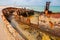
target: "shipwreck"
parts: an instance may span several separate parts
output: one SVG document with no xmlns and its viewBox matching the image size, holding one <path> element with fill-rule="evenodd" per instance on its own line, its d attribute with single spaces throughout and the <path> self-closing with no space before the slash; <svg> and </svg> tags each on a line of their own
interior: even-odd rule
<svg viewBox="0 0 60 40">
<path fill-rule="evenodd" d="M 44 12 L 38 12 L 38 11 L 30 10 L 25 8 L 14 8 L 14 7 L 9 7 L 2 10 L 3 15 L 10 24 L 10 25 L 12 25 L 13 28 L 17 30 L 19 34 L 20 34 L 23 38 L 25 38 L 26 40 L 31 40 L 31 38 L 32 38 L 32 40 L 38 40 L 41 39 L 41 35 L 39 34 L 45 33 L 51 35 L 51 36 L 60 37 L 60 13 L 59 12 L 55 13 L 49 10 L 50 2 L 46 2 L 46 6 Z M 19 29 L 21 27 L 22 29 L 26 31 L 23 31 Z M 20 27 L 16 27 L 18 24 Z M 26 25 L 23 28 L 22 25 Z M 26 32 L 28 30 L 28 32 Z M 34 30 L 36 30 L 35 32 Z M 30 36 L 33 35 L 33 36 Z M 36 18 L 34 19 L 34 18 Z M 40 31 L 42 31 L 40 32 Z M 28 33 L 28 32 L 30 32 Z M 26 35 L 28 35 L 26 36 Z M 41 33 L 42 32 L 42 33 Z M 31 33 L 31 34 L 30 34 Z M 33 37 L 33 38 L 32 37 Z"/>
</svg>

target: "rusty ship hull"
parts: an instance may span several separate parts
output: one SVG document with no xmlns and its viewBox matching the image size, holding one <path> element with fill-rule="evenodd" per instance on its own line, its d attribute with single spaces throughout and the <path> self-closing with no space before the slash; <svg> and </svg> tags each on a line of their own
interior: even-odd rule
<svg viewBox="0 0 60 40">
<path fill-rule="evenodd" d="M 10 23 L 12 19 L 12 16 L 15 16 L 15 19 L 17 22 L 19 21 L 20 22 L 36 29 L 45 33 L 50 34 L 50 35 L 57 36 L 57 37 L 60 37 L 60 30 L 59 30 L 60 28 L 58 27 L 58 28 L 51 29 L 50 27 L 47 27 L 46 25 L 41 25 L 41 24 L 39 24 L 39 22 L 37 22 L 37 24 L 31 23 L 29 19 L 29 14 L 27 14 L 28 15 L 28 17 L 25 17 L 23 14 L 20 14 L 18 12 L 20 12 L 22 9 L 19 8 L 12 8 L 12 7 L 6 8 L 2 10 L 2 12 L 6 19 Z M 30 12 L 30 10 L 28 11 L 29 12 L 25 11 L 26 9 L 23 9 L 23 12 L 27 12 L 27 13 Z M 40 14 L 39 16 L 41 15 L 41 13 L 37 13 Z M 44 15 L 44 11 L 42 15 Z M 51 15 L 54 15 L 54 14 L 51 14 Z M 27 19 L 25 20 L 25 19 Z M 33 12 L 33 11 L 32 11 Z M 50 15 L 50 14 L 49 14 Z M 22 16 L 21 15 L 22 15 Z M 39 18 L 39 17 L 38 17 Z M 53 20 L 54 20 L 54 19 Z M 17 21 L 18 20 L 18 21 Z"/>
</svg>

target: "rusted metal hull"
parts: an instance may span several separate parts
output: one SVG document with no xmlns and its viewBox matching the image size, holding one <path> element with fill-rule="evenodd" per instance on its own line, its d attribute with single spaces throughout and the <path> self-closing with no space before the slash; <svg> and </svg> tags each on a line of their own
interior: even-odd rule
<svg viewBox="0 0 60 40">
<path fill-rule="evenodd" d="M 15 15 L 18 18 L 19 22 L 22 22 L 23 24 L 26 24 L 29 25 L 30 27 L 36 28 L 38 30 L 43 32 L 57 37 L 60 37 L 60 30 L 59 30 L 60 28 L 57 29 L 51 29 L 47 27 L 45 25 L 40 25 L 40 24 L 34 24 L 30 22 L 29 18 L 27 17 L 26 19 L 25 17 L 22 16 L 22 17 L 20 17 L 21 15 L 19 16 L 18 14 L 17 15 Z M 11 16 L 13 16 L 13 12 L 14 12 L 20 8 L 7 8 L 6 10 L 2 10 L 3 14 L 5 16 L 5 18 L 10 21 L 11 19 L 10 20 L 8 18 L 10 18 Z M 10 14 L 11 10 L 13 10 L 13 12 Z M 8 14 L 7 12 L 9 12 Z M 8 11 L 7 10 L 8 10 Z M 21 11 L 21 10 L 20 10 Z M 6 14 L 7 13 L 7 14 Z M 8 17 L 7 17 L 8 16 Z"/>
</svg>

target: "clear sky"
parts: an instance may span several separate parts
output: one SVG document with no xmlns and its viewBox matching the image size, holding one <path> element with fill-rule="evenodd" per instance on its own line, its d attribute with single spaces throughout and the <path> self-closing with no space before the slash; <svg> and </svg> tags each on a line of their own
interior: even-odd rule
<svg viewBox="0 0 60 40">
<path fill-rule="evenodd" d="M 35 6 L 33 5 L 38 6 L 44 6 L 46 2 L 47 1 L 51 1 L 51 6 L 60 6 L 60 0 L 0 0 L 0 5 L 29 5 L 27 6 L 31 5 L 30 6 L 32 5 Z"/>
</svg>

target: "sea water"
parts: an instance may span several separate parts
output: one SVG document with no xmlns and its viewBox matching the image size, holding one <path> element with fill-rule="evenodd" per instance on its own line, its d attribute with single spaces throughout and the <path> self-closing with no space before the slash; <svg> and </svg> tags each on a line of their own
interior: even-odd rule
<svg viewBox="0 0 60 40">
<path fill-rule="evenodd" d="M 27 8 L 37 11 L 41 11 L 40 12 L 45 10 L 45 6 L 31 6 Z M 60 12 L 60 6 L 50 6 L 49 9 L 50 11 L 55 12 Z"/>
</svg>

